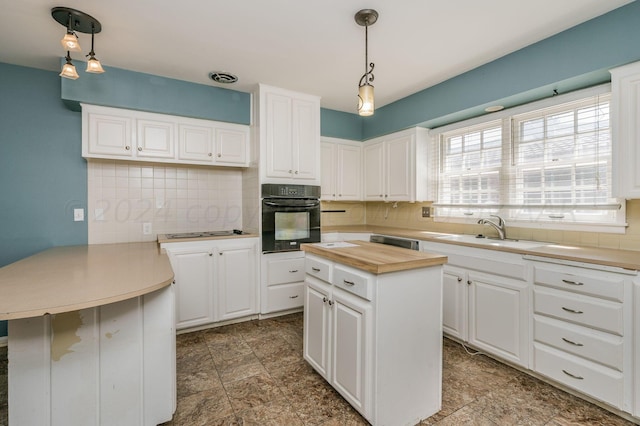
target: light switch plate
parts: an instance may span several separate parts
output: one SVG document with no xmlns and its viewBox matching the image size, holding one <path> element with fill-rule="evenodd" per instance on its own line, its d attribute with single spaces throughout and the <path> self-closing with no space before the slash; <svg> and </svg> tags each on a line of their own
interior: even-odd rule
<svg viewBox="0 0 640 426">
<path fill-rule="evenodd" d="M 422 217 L 430 217 L 430 207 L 422 207 Z"/>
<path fill-rule="evenodd" d="M 82 208 L 76 208 L 73 210 L 74 216 L 74 221 L 84 221 L 84 209 Z"/>
<path fill-rule="evenodd" d="M 152 224 L 148 222 L 144 222 L 146 223 L 143 223 L 143 235 L 151 235 L 152 231 Z"/>
</svg>

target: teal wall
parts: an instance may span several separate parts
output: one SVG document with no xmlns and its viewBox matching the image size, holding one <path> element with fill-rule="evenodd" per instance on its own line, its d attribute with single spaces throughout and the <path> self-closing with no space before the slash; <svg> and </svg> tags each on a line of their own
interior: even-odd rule
<svg viewBox="0 0 640 426">
<path fill-rule="evenodd" d="M 550 96 L 555 88 L 561 93 L 609 81 L 608 68 L 640 60 L 640 2 L 634 2 L 615 10 L 465 73 L 376 110 L 375 115 L 364 122 L 363 140 L 418 125 L 431 128 L 483 114 L 485 106 L 499 104 L 509 107 Z"/>
<path fill-rule="evenodd" d="M 60 79 L 56 73 L 0 63 L 0 267 L 53 246 L 87 244 L 87 223 L 73 221 L 73 208 L 87 208 L 87 182 L 86 163 L 81 157 L 81 117 L 79 113 L 68 110 L 60 98 Z M 0 322 L 0 336 L 6 335 L 6 323 Z"/>
<path fill-rule="evenodd" d="M 363 138 L 363 121 L 361 117 L 356 114 L 321 108 L 321 134 L 322 136 L 361 141 Z"/>
<path fill-rule="evenodd" d="M 80 76 L 78 80 L 61 79 L 61 95 L 70 108 L 80 111 L 78 103 L 83 102 L 93 104 L 139 110 L 250 125 L 251 111 L 251 96 L 247 93 L 136 72 L 105 66 L 105 74 L 91 74 L 84 71 L 86 67 L 80 60 L 75 64 Z"/>
</svg>

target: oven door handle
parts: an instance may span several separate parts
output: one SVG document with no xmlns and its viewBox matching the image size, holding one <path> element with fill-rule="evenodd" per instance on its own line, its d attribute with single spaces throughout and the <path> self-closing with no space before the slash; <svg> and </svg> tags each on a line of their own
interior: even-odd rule
<svg viewBox="0 0 640 426">
<path fill-rule="evenodd" d="M 320 202 L 315 202 L 308 204 L 285 204 L 274 202 L 268 201 L 264 201 L 264 204 L 269 206 L 276 207 L 316 207 L 320 205 Z"/>
</svg>

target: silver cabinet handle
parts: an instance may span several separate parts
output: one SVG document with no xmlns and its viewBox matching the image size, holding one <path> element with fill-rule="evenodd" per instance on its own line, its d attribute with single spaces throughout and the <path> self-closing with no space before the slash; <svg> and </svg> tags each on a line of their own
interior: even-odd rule
<svg viewBox="0 0 640 426">
<path fill-rule="evenodd" d="M 125 150 L 130 150 L 131 149 L 130 146 L 125 146 Z"/>
<path fill-rule="evenodd" d="M 209 256 L 213 256 L 213 253 L 210 252 L 209 254 L 208 252 Z"/>
<path fill-rule="evenodd" d="M 356 284 L 352 281 L 345 280 L 343 279 L 344 284 L 351 286 L 355 285 Z"/>
<path fill-rule="evenodd" d="M 581 286 L 585 284 L 581 282 L 579 282 L 568 280 L 562 279 L 562 282 L 568 284 L 572 285 Z"/>
<path fill-rule="evenodd" d="M 467 282 L 468 285 L 471 285 L 472 283 L 471 279 L 470 281 L 469 279 Z"/>
<path fill-rule="evenodd" d="M 320 272 L 321 270 L 321 269 L 314 267 L 312 267 L 312 270 L 315 272 Z"/>
<path fill-rule="evenodd" d="M 297 268 L 296 270 L 289 270 L 290 273 L 294 273 L 298 272 Z"/>
<path fill-rule="evenodd" d="M 293 170 L 289 170 L 288 173 L 291 174 L 293 173 Z"/>
<path fill-rule="evenodd" d="M 326 297 L 323 297 L 323 303 L 326 303 L 328 300 Z"/>
<path fill-rule="evenodd" d="M 298 298 L 298 295 L 293 295 L 295 296 L 289 296 L 290 299 L 293 299 Z"/>
<path fill-rule="evenodd" d="M 584 378 L 580 376 L 576 376 L 576 375 L 570 373 L 563 369 L 562 372 L 571 377 L 578 380 L 583 380 Z"/>
<path fill-rule="evenodd" d="M 212 153 L 208 153 L 208 156 L 211 157 L 212 157 Z"/>
<path fill-rule="evenodd" d="M 218 153 L 217 157 L 218 156 L 219 159 L 222 155 L 221 154 L 221 153 Z"/>
<path fill-rule="evenodd" d="M 562 307 L 563 310 L 571 313 L 578 314 L 582 314 L 583 312 L 584 311 L 580 311 L 564 307 Z"/>
<path fill-rule="evenodd" d="M 563 337 L 562 336 L 562 340 L 572 345 L 580 347 L 584 346 L 584 344 L 575 342 L 572 341 Z"/>
<path fill-rule="evenodd" d="M 460 282 L 462 281 L 462 278 L 461 277 L 457 277 L 457 281 Z"/>
<path fill-rule="evenodd" d="M 137 149 L 138 151 L 142 151 L 142 147 L 138 147 Z"/>
<path fill-rule="evenodd" d="M 329 307 L 330 306 L 331 306 L 335 303 L 331 300 L 328 300 Z"/>
</svg>

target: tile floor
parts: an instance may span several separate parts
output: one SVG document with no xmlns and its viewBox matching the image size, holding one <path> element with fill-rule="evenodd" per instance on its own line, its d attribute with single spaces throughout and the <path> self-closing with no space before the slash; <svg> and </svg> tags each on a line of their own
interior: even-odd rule
<svg viewBox="0 0 640 426">
<path fill-rule="evenodd" d="M 162 426 L 223 425 L 272 425 L 276 426 L 313 425 L 367 425 L 366 421 L 356 412 L 302 360 L 302 315 L 296 314 L 262 321 L 253 321 L 180 335 L 177 339 L 178 408 L 173 420 Z M 470 356 L 459 344 L 444 339 L 443 408 L 439 413 L 423 421 L 421 425 L 591 425 L 612 426 L 633 424 L 603 410 L 482 355 Z M 6 348 L 0 348 L 0 426 L 7 426 L 7 371 Z"/>
</svg>

